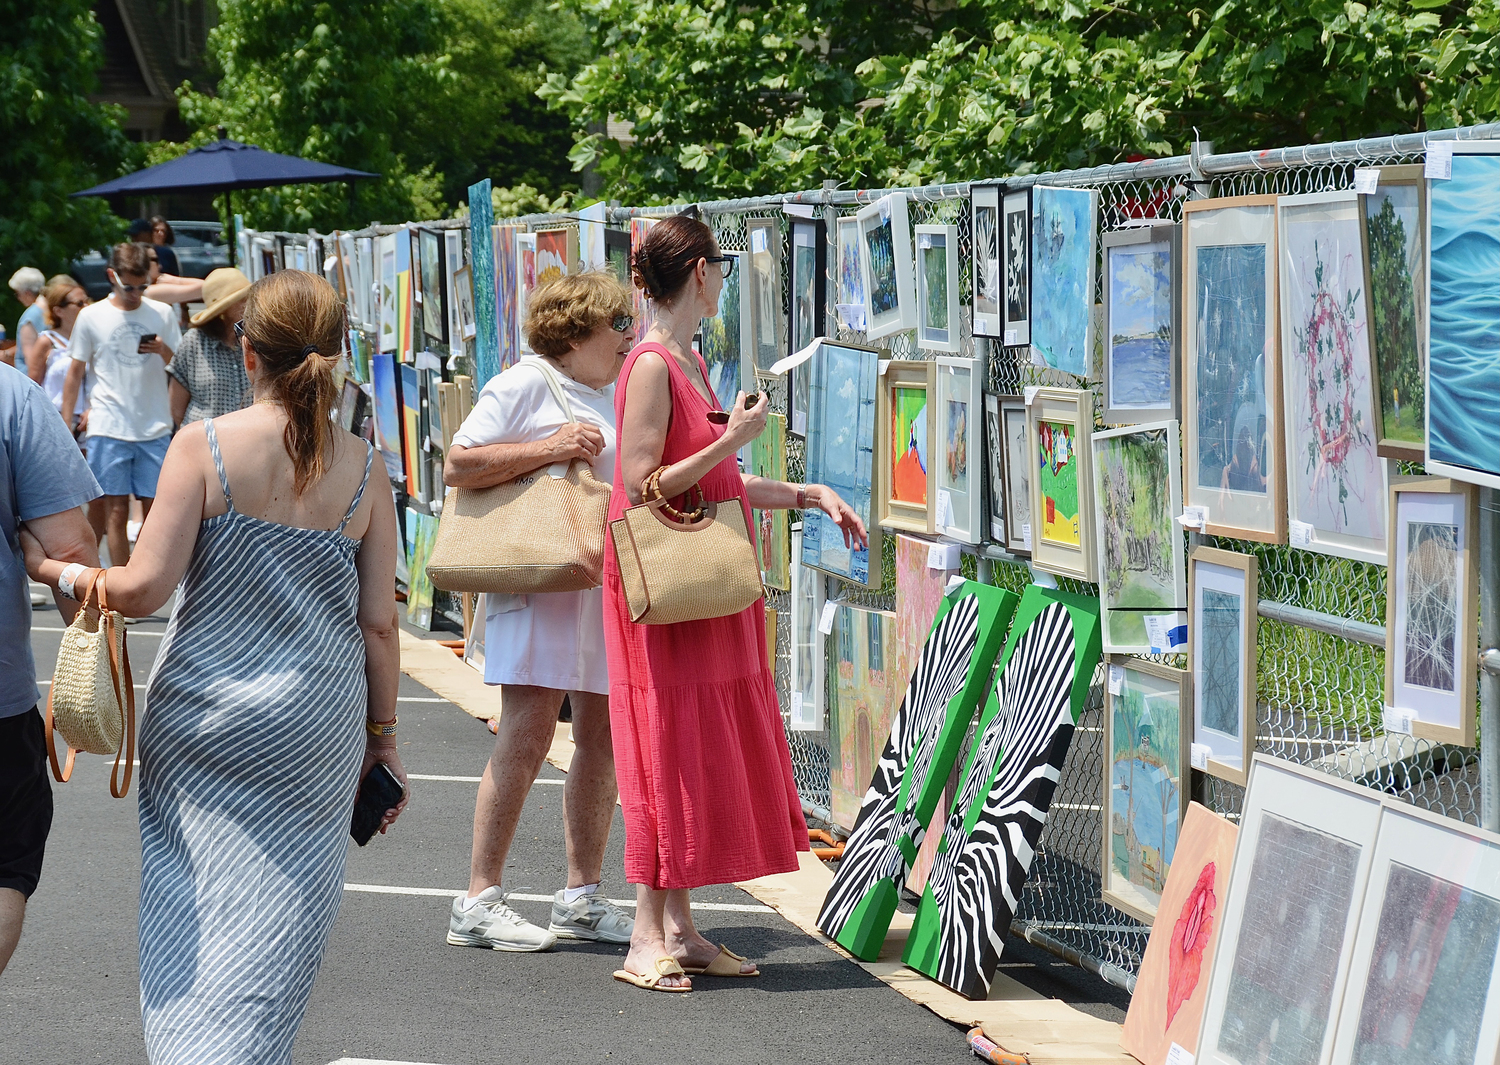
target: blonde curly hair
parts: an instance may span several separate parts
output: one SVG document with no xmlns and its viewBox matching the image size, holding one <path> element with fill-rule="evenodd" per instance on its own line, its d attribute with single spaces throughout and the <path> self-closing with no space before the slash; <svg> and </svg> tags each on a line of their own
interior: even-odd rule
<svg viewBox="0 0 1500 1065">
<path fill-rule="evenodd" d="M 597 270 L 555 278 L 531 294 L 525 326 L 525 332 L 531 349 L 539 354 L 557 357 L 565 356 L 574 345 L 617 317 L 631 313 L 630 293 L 613 273 Z"/>
</svg>

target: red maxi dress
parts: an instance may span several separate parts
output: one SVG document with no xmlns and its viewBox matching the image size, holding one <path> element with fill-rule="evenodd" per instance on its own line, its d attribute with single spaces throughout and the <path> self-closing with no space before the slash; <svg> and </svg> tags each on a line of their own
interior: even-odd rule
<svg viewBox="0 0 1500 1065">
<path fill-rule="evenodd" d="M 619 791 L 626 832 L 624 863 L 627 881 L 663 890 L 729 883 L 797 869 L 797 851 L 810 847 L 767 656 L 764 600 L 728 617 L 668 625 L 639 624 L 631 622 L 613 549 L 604 552 L 604 628 L 610 680 L 610 714 Z M 642 344 L 626 358 L 615 394 L 617 424 L 622 420 L 631 370 L 643 351 L 658 351 L 669 367 L 672 408 L 662 461 L 667 466 L 704 449 L 726 431 L 705 418 L 712 408 L 683 373 L 675 358 L 658 344 Z M 739 499 L 749 528 L 749 505 L 735 457 L 730 455 L 698 482 L 706 499 Z M 629 505 L 617 459 L 609 517 L 616 520 Z M 707 370 L 695 352 L 704 381 Z"/>
</svg>

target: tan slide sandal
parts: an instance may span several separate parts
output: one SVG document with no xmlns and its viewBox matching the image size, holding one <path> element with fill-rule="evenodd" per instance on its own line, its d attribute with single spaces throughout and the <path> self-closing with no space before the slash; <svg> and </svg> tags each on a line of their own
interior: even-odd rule
<svg viewBox="0 0 1500 1065">
<path fill-rule="evenodd" d="M 654 966 L 656 972 L 652 975 L 639 975 L 623 969 L 613 972 L 613 978 L 633 985 L 643 989 L 668 993 L 687 993 L 693 990 L 691 986 L 661 986 L 660 982 L 663 978 L 688 975 L 674 958 L 666 955 L 656 959 Z"/>
<path fill-rule="evenodd" d="M 741 966 L 747 959 L 733 952 L 725 945 L 721 944 L 718 955 L 706 966 L 683 969 L 686 975 L 693 976 L 702 975 L 716 977 L 747 978 L 760 976 L 760 971 L 758 967 L 753 971 L 748 973 L 741 971 Z"/>
</svg>

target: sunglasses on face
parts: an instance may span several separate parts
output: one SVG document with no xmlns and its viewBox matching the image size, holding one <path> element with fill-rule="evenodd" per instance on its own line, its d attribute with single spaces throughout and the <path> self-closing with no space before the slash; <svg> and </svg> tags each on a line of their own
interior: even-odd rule
<svg viewBox="0 0 1500 1065">
<path fill-rule="evenodd" d="M 244 320 L 233 322 L 233 331 L 237 340 L 244 340 L 245 332 Z"/>
<path fill-rule="evenodd" d="M 89 302 L 85 299 L 80 300 L 65 300 L 60 302 L 57 306 L 59 310 L 65 308 L 75 306 L 81 308 L 87 306 Z"/>
<path fill-rule="evenodd" d="M 722 275 L 725 279 L 729 278 L 733 273 L 737 259 L 733 256 L 719 256 L 706 258 L 705 261 L 709 263 L 716 263 L 720 264 Z"/>
<path fill-rule="evenodd" d="M 632 329 L 635 322 L 635 316 L 628 314 L 615 316 L 610 323 L 610 328 L 617 333 L 625 333 Z"/>
<path fill-rule="evenodd" d="M 128 285 L 115 280 L 114 284 L 115 288 L 122 292 L 127 294 L 136 293 L 144 294 L 150 286 L 149 284 L 137 285 Z"/>
</svg>

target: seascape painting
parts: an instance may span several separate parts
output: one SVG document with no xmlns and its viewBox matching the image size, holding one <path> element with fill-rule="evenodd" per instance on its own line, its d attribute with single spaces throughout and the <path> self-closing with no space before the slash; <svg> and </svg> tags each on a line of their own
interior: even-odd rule
<svg viewBox="0 0 1500 1065">
<path fill-rule="evenodd" d="M 1430 182 L 1431 277 L 1430 336 L 1428 355 L 1428 463 L 1445 463 L 1443 473 L 1492 486 L 1500 484 L 1500 375 L 1500 286 L 1475 284 L 1473 279 L 1500 276 L 1500 200 L 1494 193 L 1500 186 L 1500 155 L 1454 153 L 1451 180 Z"/>
<path fill-rule="evenodd" d="M 1405 594 L 1404 599 L 1403 679 L 1405 683 L 1448 693 L 1456 691 L 1459 619 L 1458 614 L 1463 598 L 1459 586 L 1460 566 L 1459 527 L 1447 523 L 1411 521 L 1406 524 Z"/>
<path fill-rule="evenodd" d="M 827 641 L 836 695 L 830 731 L 830 801 L 834 822 L 851 830 L 889 736 L 895 707 L 893 696 L 894 675 L 895 613 L 869 610 L 840 605 L 836 611 L 833 633 Z"/>
<path fill-rule="evenodd" d="M 1424 189 L 1419 178 L 1408 182 L 1379 185 L 1374 193 L 1363 196 L 1366 257 L 1364 267 L 1371 311 L 1371 346 L 1380 407 L 1377 443 L 1404 450 L 1406 457 L 1420 460 L 1426 436 L 1426 324 L 1423 320 L 1425 275 Z"/>
<path fill-rule="evenodd" d="M 772 509 L 752 509 L 752 521 L 757 543 L 757 554 L 761 561 L 763 581 L 767 587 L 787 591 L 790 587 L 790 512 L 786 509 Z M 749 473 L 781 482 L 787 479 L 786 456 L 786 415 L 770 413 L 765 431 L 749 445 Z"/>
<path fill-rule="evenodd" d="M 1195 485 L 1209 492 L 1231 491 L 1265 495 L 1270 457 L 1265 362 L 1267 329 L 1266 246 L 1262 244 L 1204 246 L 1197 248 L 1197 281 L 1191 313 L 1196 316 L 1196 379 L 1190 383 L 1196 393 L 1198 466 L 1192 472 Z"/>
<path fill-rule="evenodd" d="M 1002 201 L 1004 278 L 1003 341 L 1005 345 L 1024 345 L 1030 342 L 1031 297 L 1030 226 L 1031 211 L 1030 192 L 1007 193 Z"/>
<path fill-rule="evenodd" d="M 976 191 L 972 217 L 974 253 L 972 266 L 974 282 L 973 303 L 976 322 L 982 319 L 990 323 L 998 323 L 1000 308 L 1002 277 L 1000 253 L 999 210 L 998 202 L 992 190 L 988 202 L 981 202 Z"/>
<path fill-rule="evenodd" d="M 1160 241 L 1144 244 L 1113 246 L 1106 249 L 1108 324 L 1105 353 L 1108 388 L 1106 407 L 1125 410 L 1172 409 L 1173 401 L 1172 333 L 1173 329 L 1172 270 L 1172 243 Z"/>
<path fill-rule="evenodd" d="M 1176 614 L 1186 609 L 1184 562 L 1181 531 L 1173 519 L 1180 510 L 1179 493 L 1175 483 L 1179 445 L 1175 422 L 1100 433 L 1092 435 L 1094 492 L 1100 560 L 1099 582 L 1105 650 L 1143 653 L 1152 647 L 1144 621 L 1148 615 Z"/>
<path fill-rule="evenodd" d="M 1119 692 L 1109 694 L 1109 786 L 1107 811 L 1109 880 L 1106 886 L 1118 894 L 1127 894 L 1140 908 L 1155 913 L 1174 859 L 1183 809 L 1184 765 L 1182 746 L 1183 713 L 1180 680 L 1161 677 L 1126 664 Z"/>
<path fill-rule="evenodd" d="M 1075 547 L 1081 546 L 1081 510 L 1076 427 L 1070 423 L 1043 419 L 1038 422 L 1038 453 L 1036 457 L 1036 475 L 1039 481 L 1041 505 L 1043 509 L 1040 537 L 1044 541 Z"/>
<path fill-rule="evenodd" d="M 1016 405 L 1002 408 L 1006 495 L 1005 500 L 1009 548 L 1030 551 L 1033 536 L 1030 509 L 1030 481 L 1032 465 L 1028 448 L 1025 406 Z"/>
<path fill-rule="evenodd" d="M 1090 374 L 1094 332 L 1093 321 L 1097 191 L 1059 188 L 1038 185 L 1032 189 L 1030 282 L 1032 291 L 1031 345 L 1052 368 L 1081 377 Z"/>
<path fill-rule="evenodd" d="M 928 500 L 929 439 L 928 424 L 928 389 L 894 386 L 891 393 L 890 460 L 891 480 L 890 499 L 924 507 Z"/>
<path fill-rule="evenodd" d="M 1241 735 L 1241 669 L 1243 599 L 1235 593 L 1214 588 L 1202 588 L 1201 593 L 1201 622 L 1195 635 L 1199 648 L 1197 657 L 1200 664 L 1199 707 L 1199 722 L 1202 728 L 1212 730 L 1237 740 Z"/>
<path fill-rule="evenodd" d="M 772 219 L 749 219 L 747 223 L 747 238 L 750 248 L 748 255 L 742 258 L 742 265 L 748 265 L 749 273 L 751 320 L 750 340 L 753 363 L 756 370 L 766 374 L 783 353 L 781 341 L 782 328 L 780 260 L 781 256 L 781 243 L 776 221 Z"/>
<path fill-rule="evenodd" d="M 876 415 L 879 384 L 877 352 L 829 342 L 821 344 L 808 364 L 812 380 L 809 410 L 805 477 L 809 482 L 829 485 L 859 515 L 869 531 L 869 547 L 857 550 L 846 547 L 841 529 L 817 507 L 803 510 L 802 562 L 873 589 L 881 585 L 879 530 L 873 515 L 874 500 Z M 871 567 L 872 552 L 876 563 Z"/>
<path fill-rule="evenodd" d="M 564 229 L 555 229 L 536 232 L 536 285 L 540 286 L 570 273 L 570 245 L 576 238 L 576 232 Z"/>
<path fill-rule="evenodd" d="M 741 285 L 744 271 L 737 267 L 724 281 L 719 296 L 717 316 L 701 320 L 701 355 L 708 369 L 709 381 L 722 411 L 732 410 L 743 387 L 742 344 L 742 300 Z M 730 256 L 738 253 L 724 252 Z"/>
</svg>

